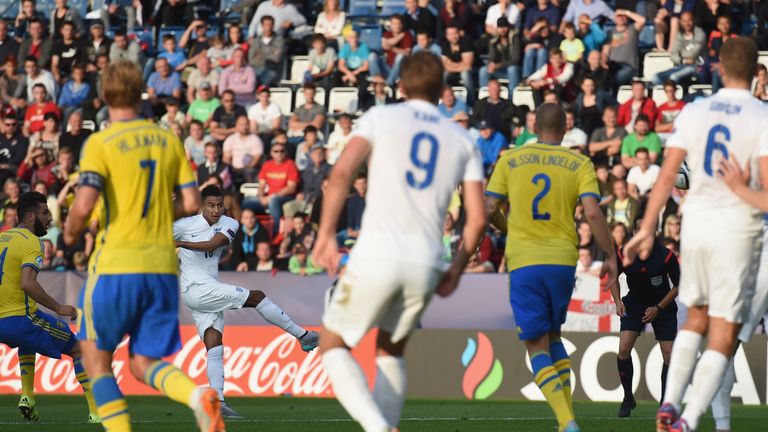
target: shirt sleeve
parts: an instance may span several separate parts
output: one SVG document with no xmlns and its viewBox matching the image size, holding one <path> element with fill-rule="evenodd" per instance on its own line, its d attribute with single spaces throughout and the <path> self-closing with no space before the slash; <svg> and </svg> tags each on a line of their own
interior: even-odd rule
<svg viewBox="0 0 768 432">
<path fill-rule="evenodd" d="M 108 168 L 107 161 L 103 154 L 101 142 L 95 136 L 90 136 L 83 147 L 79 164 L 80 168 L 80 184 L 83 185 L 95 187 L 100 190 L 101 184 L 108 174 Z"/>
<path fill-rule="evenodd" d="M 665 259 L 666 269 L 669 276 L 671 280 L 673 287 L 678 287 L 680 279 L 680 270 L 678 258 L 674 254 L 670 249 L 664 248 L 666 254 Z"/>
<path fill-rule="evenodd" d="M 43 250 L 42 241 L 37 238 L 31 238 L 26 240 L 25 239 L 24 253 L 21 262 L 21 268 L 30 267 L 39 273 L 43 260 Z"/>
<path fill-rule="evenodd" d="M 181 240 L 185 232 L 185 228 L 186 228 L 185 222 L 186 218 L 182 219 L 181 219 L 174 221 L 173 226 L 173 236 L 174 240 Z"/>
<path fill-rule="evenodd" d="M 233 241 L 239 228 L 239 223 L 235 220 L 231 218 L 226 218 L 223 222 L 223 228 L 221 232 L 223 234 L 227 237 L 231 245 Z"/>
<path fill-rule="evenodd" d="M 582 166 L 578 174 L 578 187 L 579 199 L 583 199 L 584 197 L 591 196 L 600 201 L 601 199 L 598 183 L 594 167 L 591 161 L 587 160 Z"/>
<path fill-rule="evenodd" d="M 469 140 L 468 145 L 470 148 L 469 154 L 463 178 L 463 182 L 481 182 L 485 179 L 482 160 L 482 155 L 478 147 Z"/>
<path fill-rule="evenodd" d="M 369 145 L 373 145 L 373 138 L 375 130 L 375 119 L 378 109 L 372 108 L 361 117 L 356 126 L 352 131 L 350 135 L 350 139 L 353 137 L 359 137 L 368 141 Z"/>
<path fill-rule="evenodd" d="M 506 199 L 508 196 L 508 188 L 509 162 L 509 157 L 502 156 L 497 163 L 494 169 L 486 188 L 486 195 L 496 198 Z"/>
</svg>

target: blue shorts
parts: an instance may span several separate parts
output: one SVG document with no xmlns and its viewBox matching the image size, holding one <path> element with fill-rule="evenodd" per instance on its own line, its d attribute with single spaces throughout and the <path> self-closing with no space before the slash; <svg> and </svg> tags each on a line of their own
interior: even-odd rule
<svg viewBox="0 0 768 432">
<path fill-rule="evenodd" d="M 68 354 L 77 342 L 77 339 L 70 329 L 69 325 L 63 321 L 39 310 L 30 315 L 0 318 L 0 341 L 13 348 L 17 347 L 23 352 L 35 352 L 51 358 L 60 359 L 62 354 Z"/>
<path fill-rule="evenodd" d="M 96 341 L 98 349 L 110 352 L 114 351 L 126 335 L 130 335 L 129 352 L 153 358 L 161 358 L 175 353 L 181 348 L 178 317 L 179 292 L 177 275 L 168 274 L 136 274 L 118 274 L 92 275 L 88 277 L 79 302 L 80 309 L 77 334 L 80 339 Z"/>
<path fill-rule="evenodd" d="M 529 340 L 537 338 L 553 330 L 558 330 L 565 321 L 568 308 L 575 283 L 575 266 L 555 265 L 534 265 L 519 268 L 510 272 L 510 302 L 513 310 L 518 333 L 521 340 Z"/>
</svg>

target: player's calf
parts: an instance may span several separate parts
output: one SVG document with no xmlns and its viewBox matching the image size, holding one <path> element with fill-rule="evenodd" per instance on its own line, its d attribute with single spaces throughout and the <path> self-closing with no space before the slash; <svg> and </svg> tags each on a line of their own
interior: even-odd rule
<svg viewBox="0 0 768 432">
<path fill-rule="evenodd" d="M 310 331 L 296 324 L 280 307 L 275 304 L 260 290 L 251 290 L 243 307 L 254 307 L 256 310 L 265 320 L 274 325 L 281 328 L 299 340 L 303 351 L 310 351 L 316 348 L 319 342 L 319 336 L 317 332 Z"/>
</svg>

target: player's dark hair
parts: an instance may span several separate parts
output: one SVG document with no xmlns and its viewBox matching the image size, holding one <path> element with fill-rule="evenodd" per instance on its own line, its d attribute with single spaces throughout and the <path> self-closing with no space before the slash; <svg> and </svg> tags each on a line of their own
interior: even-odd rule
<svg viewBox="0 0 768 432">
<path fill-rule="evenodd" d="M 537 109 L 536 118 L 536 127 L 540 134 L 543 133 L 548 133 L 556 135 L 561 135 L 565 133 L 566 126 L 565 128 L 566 119 L 565 110 L 560 105 L 552 103 L 544 103 Z"/>
<path fill-rule="evenodd" d="M 201 192 L 201 196 L 202 200 L 204 200 L 208 197 L 219 197 L 223 198 L 224 195 L 222 191 L 218 186 L 214 185 L 207 185 Z"/>
<path fill-rule="evenodd" d="M 26 216 L 29 212 L 36 213 L 40 205 L 47 203 L 47 198 L 38 192 L 30 191 L 31 192 L 26 192 L 21 195 L 17 203 L 18 216 L 20 220 Z"/>
</svg>

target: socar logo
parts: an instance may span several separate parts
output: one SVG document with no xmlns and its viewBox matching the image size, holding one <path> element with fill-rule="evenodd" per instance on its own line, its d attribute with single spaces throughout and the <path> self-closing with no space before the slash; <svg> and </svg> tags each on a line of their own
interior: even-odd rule
<svg viewBox="0 0 768 432">
<path fill-rule="evenodd" d="M 503 378 L 503 368 L 501 362 L 494 358 L 493 346 L 487 336 L 483 332 L 478 332 L 476 340 L 472 338 L 467 338 L 467 345 L 461 357 L 461 361 L 466 370 L 463 377 L 463 381 L 462 385 L 465 396 L 469 399 L 475 399 L 480 400 L 488 398 L 496 392 L 501 385 Z"/>
</svg>

